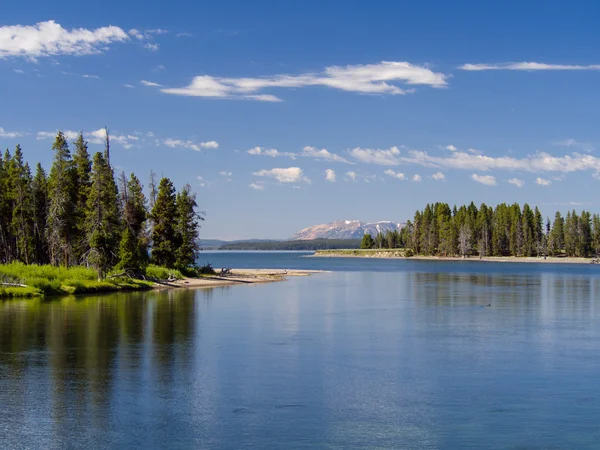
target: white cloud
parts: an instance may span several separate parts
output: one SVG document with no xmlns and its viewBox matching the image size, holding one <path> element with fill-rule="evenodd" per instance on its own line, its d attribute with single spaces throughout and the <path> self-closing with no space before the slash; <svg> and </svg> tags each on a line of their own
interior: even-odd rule
<svg viewBox="0 0 600 450">
<path fill-rule="evenodd" d="M 130 35 L 138 39 L 139 40 L 144 40 L 145 37 L 144 37 L 143 33 L 138 30 L 134 28 L 128 31 L 129 35 Z"/>
<path fill-rule="evenodd" d="M 413 91 L 403 89 L 392 83 L 403 83 L 409 85 L 426 85 L 437 88 L 446 86 L 447 75 L 434 72 L 427 67 L 414 65 L 407 62 L 388 62 L 384 61 L 376 64 L 362 65 L 334 66 L 326 67 L 321 73 L 309 73 L 297 75 L 276 75 L 258 78 L 226 78 L 204 75 L 195 77 L 189 85 L 181 88 L 165 88 L 161 91 L 168 94 L 189 96 L 223 98 L 244 99 L 263 101 L 281 101 L 277 96 L 261 93 L 264 89 L 273 88 L 301 88 L 311 86 L 324 86 L 341 90 L 362 93 L 396 95 L 409 93 Z"/>
<path fill-rule="evenodd" d="M 325 173 L 326 175 L 325 180 L 331 182 L 335 182 L 336 180 L 336 174 L 334 170 L 332 169 L 326 169 Z"/>
<path fill-rule="evenodd" d="M 25 133 L 12 131 L 8 131 L 1 127 L 0 128 L 0 138 L 8 138 L 10 139 L 23 136 L 25 135 Z"/>
<path fill-rule="evenodd" d="M 473 71 L 496 70 L 506 70 L 529 71 L 562 70 L 568 70 L 572 71 L 583 70 L 600 70 L 600 65 L 575 65 L 551 64 L 532 62 L 517 62 L 513 63 L 487 64 L 464 64 L 458 68 L 462 70 Z"/>
<path fill-rule="evenodd" d="M 347 179 L 351 181 L 356 181 L 357 176 L 356 172 L 352 171 L 348 171 L 346 174 Z"/>
<path fill-rule="evenodd" d="M 129 134 L 114 134 L 109 132 L 109 135 L 111 144 L 118 143 L 127 149 L 131 148 L 138 143 L 140 137 Z M 85 132 L 83 132 L 84 138 L 89 144 L 103 145 L 105 141 L 105 128 L 101 128 L 96 130 Z M 36 134 L 36 140 L 55 139 L 57 132 L 47 132 L 41 131 Z M 67 140 L 75 140 L 79 135 L 79 131 L 66 130 L 62 132 Z"/>
<path fill-rule="evenodd" d="M 508 183 L 512 184 L 520 188 L 524 186 L 525 182 L 523 180 L 516 178 L 512 178 L 508 180 Z"/>
<path fill-rule="evenodd" d="M 516 158 L 508 156 L 492 157 L 476 152 L 456 151 L 447 156 L 438 157 L 429 155 L 426 151 L 410 150 L 407 156 L 395 158 L 396 163 L 416 164 L 427 167 L 440 167 L 452 169 L 487 171 L 492 170 L 513 170 L 531 172 L 560 172 L 564 173 L 589 170 L 600 171 L 600 159 L 588 154 L 573 153 L 569 155 L 556 157 L 544 152 L 540 152 L 521 158 Z"/>
<path fill-rule="evenodd" d="M 444 174 L 440 172 L 436 172 L 430 177 L 433 179 L 437 181 L 441 181 L 445 180 L 445 176 Z"/>
<path fill-rule="evenodd" d="M 357 147 L 349 151 L 350 155 L 362 163 L 370 163 L 388 166 L 398 165 L 400 163 L 399 159 L 400 151 L 395 145 L 389 149 L 384 150 L 380 149 L 364 149 Z"/>
<path fill-rule="evenodd" d="M 82 78 L 95 79 L 102 79 L 99 76 L 95 75 L 84 74 L 80 76 L 84 77 Z"/>
<path fill-rule="evenodd" d="M 405 178 L 406 178 L 404 173 L 398 173 L 391 169 L 388 169 L 383 173 L 394 178 L 400 179 L 401 180 L 405 180 Z"/>
<path fill-rule="evenodd" d="M 295 159 L 296 154 L 288 152 L 280 152 L 275 149 L 268 149 L 258 146 L 256 146 L 247 151 L 248 154 L 253 155 L 259 155 L 268 156 L 273 158 L 281 156 L 287 156 L 291 158 L 291 159 Z"/>
<path fill-rule="evenodd" d="M 162 144 L 167 146 L 171 148 L 183 148 L 190 149 L 196 151 L 201 151 L 204 149 L 217 149 L 220 145 L 215 141 L 209 141 L 205 142 L 195 143 L 189 140 L 185 141 L 184 140 L 168 138 L 162 141 Z"/>
<path fill-rule="evenodd" d="M 130 84 L 125 84 L 122 86 L 129 88 L 134 88 L 134 86 Z"/>
<path fill-rule="evenodd" d="M 414 182 L 420 182 L 422 181 L 422 177 L 418 174 L 414 174 L 416 175 L 413 175 L 412 180 Z"/>
<path fill-rule="evenodd" d="M 473 180 L 477 182 L 485 185 L 492 186 L 496 185 L 496 178 L 493 176 L 488 175 L 484 175 L 472 174 L 471 177 Z"/>
<path fill-rule="evenodd" d="M 204 179 L 202 176 L 197 176 L 197 178 L 200 182 L 201 181 Z"/>
<path fill-rule="evenodd" d="M 291 167 L 287 168 L 274 168 L 269 170 L 265 169 L 252 173 L 256 176 L 267 177 L 273 178 L 280 182 L 285 183 L 293 183 L 301 181 L 308 183 L 310 183 L 309 179 L 303 175 L 303 171 L 298 167 Z"/>
<path fill-rule="evenodd" d="M 314 147 L 310 146 L 305 146 L 302 151 L 299 155 L 301 156 L 314 158 L 315 159 L 336 162 L 340 162 L 347 163 L 351 164 L 351 162 L 344 158 L 336 154 L 334 154 L 325 149 L 318 149 Z"/>
<path fill-rule="evenodd" d="M 255 183 L 251 183 L 249 186 L 251 188 L 255 190 L 263 190 L 265 189 L 264 185 Z"/>
<path fill-rule="evenodd" d="M 550 180 L 539 177 L 537 178 L 536 179 L 536 184 L 543 186 L 548 186 L 552 183 L 551 182 Z"/>
<path fill-rule="evenodd" d="M 222 172 L 219 172 L 220 175 L 226 177 L 230 177 L 232 176 L 232 172 L 220 171 Z"/>
<path fill-rule="evenodd" d="M 18 74 L 24 74 L 24 71 L 20 69 L 13 69 L 14 72 Z"/>
<path fill-rule="evenodd" d="M 129 40 L 128 34 L 120 28 L 115 26 L 102 27 L 92 30 L 83 28 L 68 30 L 52 20 L 31 25 L 24 25 L 0 26 L 0 59 L 10 57 L 24 57 L 34 60 L 41 57 L 61 55 L 74 55 L 79 56 L 100 53 L 106 50 L 110 44 Z"/>
<path fill-rule="evenodd" d="M 160 87 L 163 85 L 154 82 L 145 80 L 141 80 L 141 82 L 140 83 L 145 86 L 154 87 Z"/>
<path fill-rule="evenodd" d="M 192 37 L 193 35 L 194 34 L 183 32 L 179 33 L 178 34 L 177 32 L 176 37 Z"/>
<path fill-rule="evenodd" d="M 159 44 L 152 42 L 148 42 L 143 45 L 145 49 L 147 49 L 154 52 L 158 51 L 160 47 Z"/>
<path fill-rule="evenodd" d="M 447 150 L 452 151 L 453 151 L 453 152 L 457 150 L 457 149 L 458 148 L 453 145 L 449 145 L 445 147 Z"/>
</svg>

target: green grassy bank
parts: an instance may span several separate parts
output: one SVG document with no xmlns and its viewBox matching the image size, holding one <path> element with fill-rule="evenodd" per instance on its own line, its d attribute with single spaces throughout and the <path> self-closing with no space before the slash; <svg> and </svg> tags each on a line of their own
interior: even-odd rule
<svg viewBox="0 0 600 450">
<path fill-rule="evenodd" d="M 134 279 L 125 276 L 110 278 L 101 281 L 97 280 L 97 272 L 93 269 L 82 267 L 57 267 L 49 265 L 27 265 L 17 262 L 0 265 L 0 297 L 1 298 L 21 298 L 56 295 L 64 295 L 121 291 L 128 290 L 139 290 L 152 289 L 154 284 L 149 281 Z M 149 278 L 164 279 L 172 274 L 179 278 L 183 276 L 180 272 L 151 265 L 147 270 Z M 25 286 L 13 286 L 8 284 L 17 284 Z"/>
</svg>

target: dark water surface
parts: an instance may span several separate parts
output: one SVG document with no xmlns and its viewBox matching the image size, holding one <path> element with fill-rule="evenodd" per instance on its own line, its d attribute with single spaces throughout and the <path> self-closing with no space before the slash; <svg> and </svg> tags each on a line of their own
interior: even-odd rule
<svg viewBox="0 0 600 450">
<path fill-rule="evenodd" d="M 0 448 L 522 448 L 600 448 L 600 267 L 582 265 L 504 264 L 304 258 L 297 254 L 206 254 L 215 266 L 333 269 L 333 273 L 324 273 L 273 284 L 55 299 L 0 302 Z"/>
</svg>

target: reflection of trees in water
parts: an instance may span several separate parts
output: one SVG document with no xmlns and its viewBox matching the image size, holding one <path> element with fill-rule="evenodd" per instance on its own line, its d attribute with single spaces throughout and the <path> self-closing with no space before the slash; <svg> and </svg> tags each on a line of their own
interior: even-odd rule
<svg viewBox="0 0 600 450">
<path fill-rule="evenodd" d="M 195 330 L 195 307 L 196 303 L 194 290 L 167 290 L 155 294 L 156 298 L 155 305 L 152 315 L 152 328 L 153 368 L 159 382 L 165 386 L 169 385 L 174 381 L 175 363 L 183 365 L 182 369 L 187 369 L 193 358 L 192 345 L 192 340 Z"/>
<path fill-rule="evenodd" d="M 0 393 L 0 404 L 4 396 L 11 401 L 11 412 L 27 411 L 32 395 L 40 400 L 40 411 L 47 409 L 47 413 L 53 420 L 53 434 L 59 436 L 71 422 L 79 423 L 84 416 L 92 427 L 105 428 L 110 417 L 110 403 L 115 400 L 115 378 L 119 377 L 119 383 L 139 384 L 146 369 L 156 375 L 159 382 L 169 383 L 173 381 L 175 369 L 187 371 L 193 359 L 193 342 L 196 329 L 196 299 L 194 290 L 171 291 L 63 298 L 49 301 L 32 300 L 0 303 L 0 365 L 4 368 L 0 373 L 0 381 L 11 388 L 9 393 Z M 203 292 L 204 301 L 212 294 Z"/>
<path fill-rule="evenodd" d="M 476 273 L 449 273 L 445 272 L 433 273 L 416 272 L 407 274 L 407 288 L 415 301 L 423 302 L 431 306 L 485 305 L 497 303 L 509 303 L 522 306 L 533 305 L 544 302 L 550 302 L 556 307 L 567 306 L 571 309 L 588 309 L 590 304 L 600 293 L 600 279 L 589 277 L 578 277 L 568 274 L 542 273 L 529 273 L 525 275 L 507 275 Z"/>
</svg>

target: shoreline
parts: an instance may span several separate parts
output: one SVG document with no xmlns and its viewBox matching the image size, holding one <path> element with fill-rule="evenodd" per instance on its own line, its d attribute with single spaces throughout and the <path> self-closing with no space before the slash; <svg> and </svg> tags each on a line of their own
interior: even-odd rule
<svg viewBox="0 0 600 450">
<path fill-rule="evenodd" d="M 402 251 L 354 250 L 356 251 L 337 252 L 333 251 L 318 251 L 311 257 L 332 258 L 356 258 L 371 259 L 375 258 L 380 259 L 417 260 L 423 261 L 476 262 L 519 263 L 565 264 L 591 264 L 592 258 L 568 257 L 533 257 L 517 257 L 513 256 L 499 257 L 490 256 L 481 258 L 477 256 L 464 258 L 460 257 L 418 256 L 414 256 L 408 257 L 401 255 Z"/>
<path fill-rule="evenodd" d="M 184 278 L 173 282 L 155 283 L 154 289 L 160 290 L 165 289 L 175 289 L 182 288 L 186 289 L 199 288 L 207 288 L 247 284 L 262 284 L 274 282 L 285 281 L 287 277 L 309 276 L 316 273 L 320 273 L 325 272 L 320 270 L 291 270 L 269 269 L 232 269 L 230 274 L 224 275 L 211 275 L 195 278 Z"/>
</svg>

